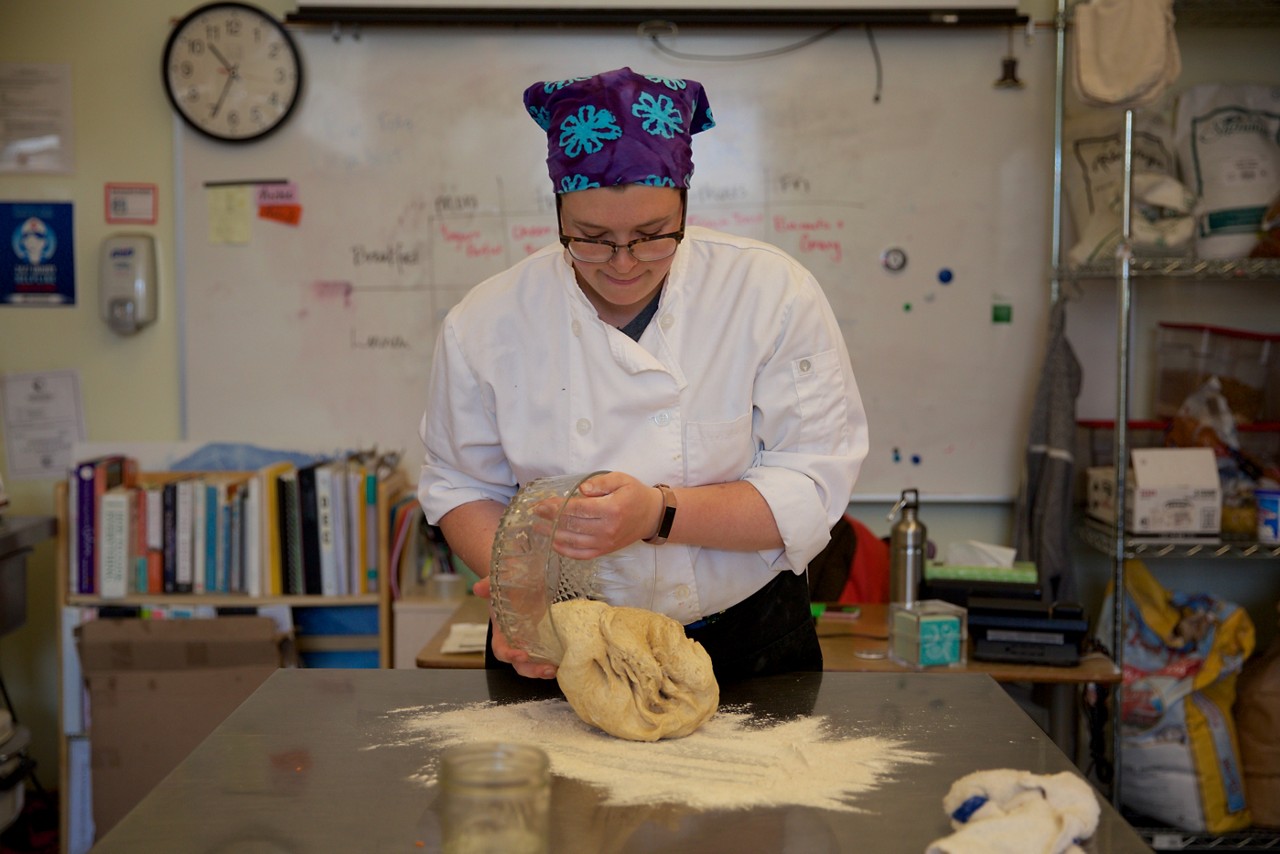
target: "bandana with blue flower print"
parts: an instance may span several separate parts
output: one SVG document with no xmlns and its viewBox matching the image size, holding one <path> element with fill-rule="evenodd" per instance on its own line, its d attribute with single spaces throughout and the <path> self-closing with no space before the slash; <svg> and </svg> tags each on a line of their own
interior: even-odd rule
<svg viewBox="0 0 1280 854">
<path fill-rule="evenodd" d="M 530 115 L 548 135 L 548 170 L 557 194 L 599 187 L 634 183 L 687 189 L 693 172 L 691 136 L 715 125 L 703 88 L 697 81 L 638 74 L 628 67 L 591 76 L 535 83 L 524 92 L 524 102 Z"/>
</svg>

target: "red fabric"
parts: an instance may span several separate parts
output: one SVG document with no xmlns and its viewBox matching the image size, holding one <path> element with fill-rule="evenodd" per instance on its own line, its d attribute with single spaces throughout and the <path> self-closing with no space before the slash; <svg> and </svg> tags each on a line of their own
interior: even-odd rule
<svg viewBox="0 0 1280 854">
<path fill-rule="evenodd" d="M 889 547 L 868 528 L 847 514 L 845 518 L 855 533 L 857 543 L 848 578 L 839 599 L 838 603 L 878 603 L 887 604 L 889 600 Z"/>
</svg>

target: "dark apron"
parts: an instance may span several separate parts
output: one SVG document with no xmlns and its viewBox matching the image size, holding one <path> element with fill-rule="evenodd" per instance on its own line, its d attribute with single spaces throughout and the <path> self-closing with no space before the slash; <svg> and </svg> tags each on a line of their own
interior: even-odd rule
<svg viewBox="0 0 1280 854">
<path fill-rule="evenodd" d="M 782 570 L 766 585 L 746 599 L 724 611 L 685 627 L 686 635 L 700 643 L 711 657 L 717 682 L 726 683 L 755 676 L 796 671 L 821 671 L 823 667 L 822 653 L 812 616 L 806 575 Z M 492 624 L 485 652 L 485 668 L 514 668 L 494 656 L 492 650 Z"/>
<path fill-rule="evenodd" d="M 757 676 L 795 671 L 822 671 L 823 659 L 811 610 L 806 575 L 781 570 L 769 583 L 743 601 L 720 613 L 686 627 L 686 635 L 700 643 L 711 657 L 717 681 L 724 683 Z"/>
</svg>

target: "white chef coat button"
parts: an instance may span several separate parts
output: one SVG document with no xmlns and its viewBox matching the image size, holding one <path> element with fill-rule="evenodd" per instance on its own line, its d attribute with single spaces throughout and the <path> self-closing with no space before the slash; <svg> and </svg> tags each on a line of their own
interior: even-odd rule
<svg viewBox="0 0 1280 854">
<path fill-rule="evenodd" d="M 664 330 L 670 329 L 674 323 L 674 318 L 669 314 L 665 314 L 660 318 L 659 323 L 660 327 Z"/>
<path fill-rule="evenodd" d="M 810 360 L 806 359 L 802 359 L 799 364 L 799 368 L 802 373 L 808 373 L 811 369 L 811 364 Z"/>
<path fill-rule="evenodd" d="M 591 431 L 591 423 L 589 419 L 581 418 L 576 423 L 576 430 L 581 435 L 585 435 Z"/>
<path fill-rule="evenodd" d="M 683 584 L 676 587 L 673 592 L 674 597 L 679 600 L 683 600 L 688 598 L 690 594 L 690 590 L 688 586 Z"/>
<path fill-rule="evenodd" d="M 571 324 L 571 328 L 572 334 L 576 337 L 580 337 L 581 333 L 581 325 L 580 321 L 575 319 Z"/>
<path fill-rule="evenodd" d="M 653 417 L 654 422 L 657 426 L 664 427 L 670 422 L 671 416 L 666 412 L 661 412 Z"/>
</svg>

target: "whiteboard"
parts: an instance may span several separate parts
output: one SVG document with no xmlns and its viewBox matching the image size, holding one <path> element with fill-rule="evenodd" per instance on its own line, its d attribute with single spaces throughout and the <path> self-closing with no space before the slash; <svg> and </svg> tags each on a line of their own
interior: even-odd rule
<svg viewBox="0 0 1280 854">
<path fill-rule="evenodd" d="M 797 256 L 822 282 L 847 340 L 870 422 L 871 449 L 854 498 L 878 499 L 912 486 L 931 499 L 1007 498 L 1015 494 L 1044 335 L 1052 152 L 1052 43 L 1018 44 L 1023 91 L 993 88 L 1009 43 L 1005 31 L 877 31 L 875 37 L 883 76 L 879 102 L 875 53 L 863 29 L 846 29 L 797 51 L 762 59 L 701 61 L 671 59 L 632 33 L 603 28 L 367 28 L 356 38 L 305 28 L 296 32 L 305 67 L 304 99 L 284 129 L 252 145 L 224 145 L 178 130 L 185 439 L 253 441 L 276 446 L 373 445 L 419 457 L 418 430 L 435 333 L 445 313 L 469 288 L 555 238 L 554 202 L 545 168 L 545 136 L 525 114 L 520 97 L 527 84 L 619 67 L 703 81 L 719 126 L 697 137 L 688 222 L 769 240 Z M 768 51 L 799 39 L 795 30 L 682 31 L 671 43 L 683 53 L 726 56 Z M 243 213 L 229 232 L 225 182 L 248 186 L 283 179 L 302 210 L 296 225 Z M 905 251 L 907 266 L 893 273 L 880 260 L 891 246 Z"/>
</svg>

